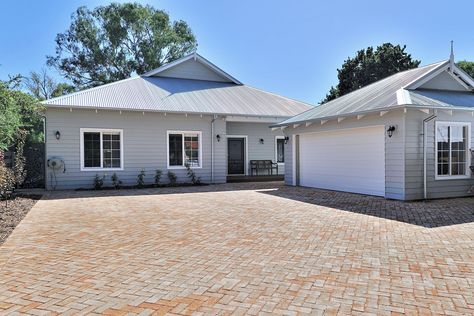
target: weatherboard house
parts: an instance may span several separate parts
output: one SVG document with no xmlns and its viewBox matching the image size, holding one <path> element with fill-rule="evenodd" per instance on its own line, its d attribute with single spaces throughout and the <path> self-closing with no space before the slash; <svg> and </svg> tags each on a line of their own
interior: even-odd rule
<svg viewBox="0 0 474 316">
<path fill-rule="evenodd" d="M 452 52 L 449 60 L 398 73 L 348 94 L 299 114 L 282 122 L 272 125 L 273 130 L 282 129 L 289 138 L 285 151 L 285 184 L 328 189 L 380 196 L 392 199 L 407 200 L 466 196 L 471 194 L 474 183 L 471 173 L 472 124 L 474 120 L 474 80 L 455 65 Z"/>
<path fill-rule="evenodd" d="M 137 185 L 137 175 L 145 169 L 147 183 L 152 183 L 155 170 L 163 171 L 163 182 L 167 181 L 166 173 L 171 170 L 178 178 L 178 182 L 188 181 L 185 165 L 189 165 L 204 183 L 225 183 L 228 177 L 251 175 L 250 160 L 270 160 L 278 166 L 279 173 L 283 175 L 285 168 L 284 148 L 287 142 L 281 129 L 271 130 L 269 125 L 278 123 L 311 108 L 308 104 L 300 102 L 245 85 L 198 54 L 194 53 L 142 75 L 44 101 L 46 109 L 46 157 L 51 162 L 60 162 L 61 169 L 57 170 L 51 163 L 47 171 L 47 188 L 66 189 L 89 188 L 94 185 L 94 176 L 105 177 L 106 185 L 111 185 L 111 176 L 115 173 L 124 185 Z M 277 172 L 272 169 L 264 172 Z"/>
</svg>

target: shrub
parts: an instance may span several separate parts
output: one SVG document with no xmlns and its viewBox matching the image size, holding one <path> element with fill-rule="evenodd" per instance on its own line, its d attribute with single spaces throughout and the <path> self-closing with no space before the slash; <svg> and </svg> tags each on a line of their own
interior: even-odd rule
<svg viewBox="0 0 474 316">
<path fill-rule="evenodd" d="M 26 160 L 24 156 L 24 148 L 26 140 L 28 133 L 26 130 L 19 130 L 18 135 L 16 140 L 15 153 L 13 168 L 14 180 L 16 188 L 19 188 L 23 183 L 26 177 L 25 164 Z"/>
<path fill-rule="evenodd" d="M 139 188 L 143 188 L 145 184 L 145 174 L 146 176 L 144 169 L 142 169 L 139 174 L 137 178 L 137 185 Z"/>
<path fill-rule="evenodd" d="M 94 189 L 98 190 L 102 189 L 102 188 L 104 184 L 105 176 L 104 174 L 101 178 L 97 173 L 94 178 Z"/>
<path fill-rule="evenodd" d="M 121 184 L 122 184 L 122 181 L 120 181 L 116 173 L 114 173 L 111 177 L 112 182 L 115 189 L 119 189 Z"/>
<path fill-rule="evenodd" d="M 0 160 L 0 199 L 4 199 L 8 198 L 8 194 L 14 190 L 15 184 L 13 172 L 12 170 L 6 167 L 3 160 Z"/>
<path fill-rule="evenodd" d="M 168 171 L 167 175 L 169 180 L 170 185 L 174 186 L 176 184 L 177 178 L 176 174 L 171 171 Z"/>
<path fill-rule="evenodd" d="M 160 182 L 162 175 L 162 171 L 158 169 L 157 171 L 156 169 L 154 180 L 155 186 L 158 186 Z"/>
<path fill-rule="evenodd" d="M 190 166 L 187 162 L 185 165 L 185 166 L 187 170 L 187 175 L 190 179 L 193 184 L 195 185 L 199 185 L 201 181 L 200 178 L 201 177 L 197 177 L 193 169 L 192 170 Z"/>
</svg>

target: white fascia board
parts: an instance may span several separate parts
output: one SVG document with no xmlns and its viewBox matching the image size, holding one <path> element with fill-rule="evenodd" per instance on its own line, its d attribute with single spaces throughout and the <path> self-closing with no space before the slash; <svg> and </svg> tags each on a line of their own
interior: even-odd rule
<svg viewBox="0 0 474 316">
<path fill-rule="evenodd" d="M 444 71 L 448 69 L 449 65 L 449 61 L 444 61 L 446 62 L 442 63 L 437 67 L 429 72 L 407 84 L 407 85 L 402 88 L 404 89 L 412 90 L 419 87 L 430 80 L 437 76 Z"/>
<path fill-rule="evenodd" d="M 275 117 L 255 116 L 243 116 L 233 115 L 229 115 L 227 116 L 226 117 L 226 121 L 231 122 L 248 122 L 253 123 L 277 123 L 281 122 L 286 119 L 288 118 L 286 117 Z"/>
</svg>

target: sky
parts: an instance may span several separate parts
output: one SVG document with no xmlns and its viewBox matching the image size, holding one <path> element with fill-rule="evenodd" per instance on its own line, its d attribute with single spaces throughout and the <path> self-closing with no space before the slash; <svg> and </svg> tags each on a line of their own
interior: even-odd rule
<svg viewBox="0 0 474 316">
<path fill-rule="evenodd" d="M 348 57 L 354 55 L 357 50 L 387 42 L 406 45 L 408 51 L 413 57 L 422 61 L 422 65 L 448 59 L 451 39 L 455 41 L 455 60 L 474 60 L 474 34 L 472 24 L 473 1 L 459 1 L 451 0 L 440 5 L 435 1 L 375 1 L 361 0 L 357 1 L 277 0 L 240 0 L 236 1 L 210 0 L 149 0 L 135 2 L 146 3 L 168 12 L 173 20 L 183 20 L 187 22 L 197 37 L 199 53 L 243 83 L 292 98 L 314 104 L 322 100 L 332 85 L 337 84 L 337 70 Z M 111 2 L 94 0 L 40 0 L 16 0 L 3 2 L 0 11 L 0 79 L 6 79 L 8 75 L 19 74 L 26 75 L 31 71 L 37 71 L 45 67 L 46 55 L 54 55 L 56 34 L 64 31 L 69 27 L 71 14 L 82 4 L 91 8 Z M 52 72 L 59 80 L 59 74 Z"/>
</svg>

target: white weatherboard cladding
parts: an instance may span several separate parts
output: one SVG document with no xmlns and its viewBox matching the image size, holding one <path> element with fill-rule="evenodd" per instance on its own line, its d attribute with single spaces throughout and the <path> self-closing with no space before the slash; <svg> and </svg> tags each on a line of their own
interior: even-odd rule
<svg viewBox="0 0 474 316">
<path fill-rule="evenodd" d="M 381 196 L 385 196 L 385 154 L 384 149 L 385 145 L 384 126 L 369 127 L 337 130 L 339 131 L 300 134 L 300 184 L 304 186 L 351 192 Z"/>
</svg>

